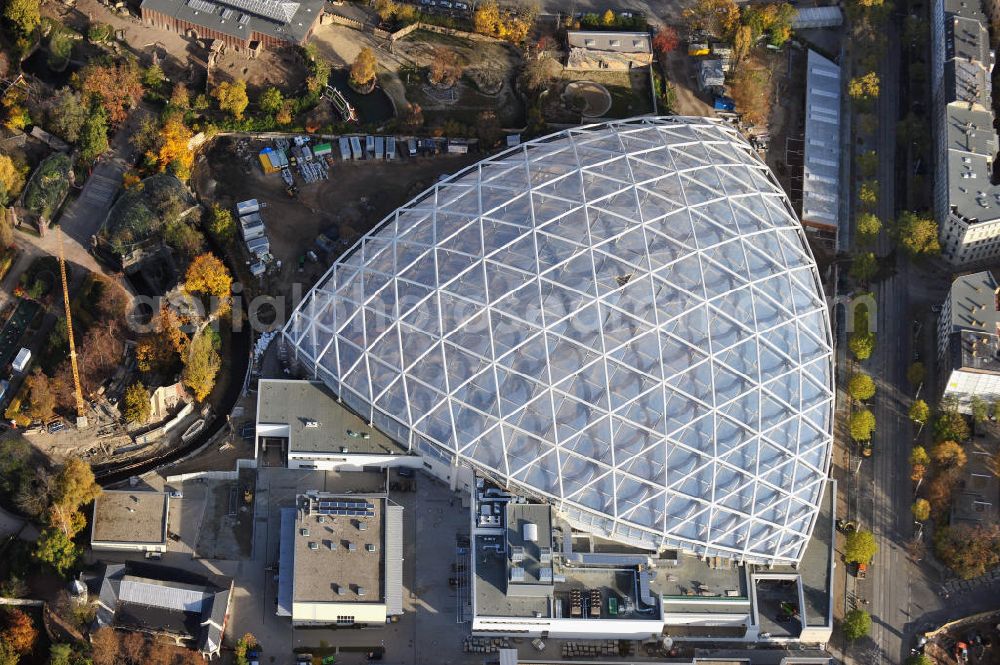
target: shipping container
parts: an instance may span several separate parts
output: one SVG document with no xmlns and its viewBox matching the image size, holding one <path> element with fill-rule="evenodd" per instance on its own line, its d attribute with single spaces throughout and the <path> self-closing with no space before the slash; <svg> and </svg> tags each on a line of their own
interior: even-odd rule
<svg viewBox="0 0 1000 665">
<path fill-rule="evenodd" d="M 244 201 L 236 203 L 237 216 L 241 217 L 251 213 L 258 212 L 260 208 L 258 201 L 254 199 Z"/>
<path fill-rule="evenodd" d="M 350 140 L 346 137 L 340 137 L 338 141 L 341 156 L 342 160 L 346 161 L 352 158 L 351 157 Z"/>
<path fill-rule="evenodd" d="M 384 138 L 381 136 L 375 136 L 375 158 L 380 160 L 384 158 Z"/>
<path fill-rule="evenodd" d="M 391 136 L 386 138 L 386 159 L 391 160 L 396 158 L 396 138 Z"/>
<path fill-rule="evenodd" d="M 375 143 L 374 136 L 369 135 L 365 137 L 365 156 L 369 159 L 374 158 L 375 147 Z"/>
<path fill-rule="evenodd" d="M 363 155 L 361 146 L 360 137 L 356 136 L 350 136 L 350 145 L 353 159 L 357 160 L 361 159 Z"/>
</svg>

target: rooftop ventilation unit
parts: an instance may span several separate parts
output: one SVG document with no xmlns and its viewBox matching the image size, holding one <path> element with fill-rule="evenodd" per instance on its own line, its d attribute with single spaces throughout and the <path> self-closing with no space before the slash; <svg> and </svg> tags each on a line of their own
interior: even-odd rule
<svg viewBox="0 0 1000 665">
<path fill-rule="evenodd" d="M 358 586 L 357 589 L 357 595 L 360 596 L 364 596 L 368 593 L 365 587 Z"/>
<path fill-rule="evenodd" d="M 317 428 L 320 426 L 320 422 L 315 420 L 307 420 L 305 424 L 305 427 L 310 428 Z"/>
<path fill-rule="evenodd" d="M 367 531 L 368 527 L 367 523 L 360 521 L 357 522 L 357 527 L 359 531 Z"/>
<path fill-rule="evenodd" d="M 527 542 L 536 542 L 538 539 L 538 525 L 532 522 L 528 522 L 523 525 L 523 539 Z"/>
<path fill-rule="evenodd" d="M 337 549 L 337 544 L 331 540 L 326 540 L 325 543 L 327 547 L 330 551 L 336 551 Z"/>
<path fill-rule="evenodd" d="M 304 537 L 305 537 L 309 536 L 309 532 L 310 533 L 308 528 L 303 528 L 301 529 L 300 530 L 300 535 Z"/>
<path fill-rule="evenodd" d="M 309 542 L 308 547 L 309 545 L 309 549 L 313 551 L 318 551 L 319 547 L 318 543 L 314 542 Z"/>
<path fill-rule="evenodd" d="M 510 582 L 525 582 L 525 571 L 523 567 L 519 566 L 512 566 L 510 569 Z"/>
<path fill-rule="evenodd" d="M 374 544 L 370 544 L 370 543 L 366 545 L 366 550 L 369 552 L 375 552 L 376 550 L 376 545 Z"/>
<path fill-rule="evenodd" d="M 353 542 L 348 542 L 347 545 L 348 551 L 352 552 L 356 551 L 356 544 Z"/>
</svg>

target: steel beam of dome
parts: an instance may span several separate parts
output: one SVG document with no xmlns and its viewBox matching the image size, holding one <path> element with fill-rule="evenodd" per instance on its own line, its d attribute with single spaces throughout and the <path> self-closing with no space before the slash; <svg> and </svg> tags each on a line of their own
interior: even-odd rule
<svg viewBox="0 0 1000 665">
<path fill-rule="evenodd" d="M 668 547 L 755 562 L 796 562 L 801 558 L 815 522 L 831 457 L 834 393 L 831 331 L 817 269 L 791 205 L 770 171 L 736 130 L 708 118 L 637 118 L 567 130 L 508 149 L 437 184 L 394 212 L 338 259 L 294 313 L 283 333 L 303 366 L 389 436 L 419 453 L 470 465 L 516 490 L 553 502 L 577 528 L 648 549 Z"/>
</svg>

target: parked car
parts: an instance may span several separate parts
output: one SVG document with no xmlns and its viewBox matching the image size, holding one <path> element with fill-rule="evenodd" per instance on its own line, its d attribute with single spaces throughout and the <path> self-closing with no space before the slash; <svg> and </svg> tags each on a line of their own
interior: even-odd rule
<svg viewBox="0 0 1000 665">
<path fill-rule="evenodd" d="M 62 431 L 66 429 L 66 424 L 60 420 L 56 420 L 49 423 L 47 427 L 47 431 L 51 434 L 55 434 Z"/>
<path fill-rule="evenodd" d="M 183 495 L 182 491 L 178 490 L 171 490 L 169 493 L 169 497 L 175 499 L 182 499 Z"/>
</svg>

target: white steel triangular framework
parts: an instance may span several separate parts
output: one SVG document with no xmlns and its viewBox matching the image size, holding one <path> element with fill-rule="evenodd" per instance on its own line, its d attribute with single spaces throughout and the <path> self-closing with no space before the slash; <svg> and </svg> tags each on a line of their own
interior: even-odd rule
<svg viewBox="0 0 1000 665">
<path fill-rule="evenodd" d="M 816 518 L 832 450 L 833 360 L 830 326 L 815 264 L 790 204 L 770 172 L 735 130 L 706 118 L 638 118 L 569 130 L 523 144 L 469 168 L 405 204 L 343 255 L 302 302 L 284 331 L 299 360 L 348 404 L 390 436 L 424 455 L 470 464 L 522 492 L 548 499 L 578 528 L 650 549 L 667 547 L 758 562 L 799 561 Z"/>
</svg>

